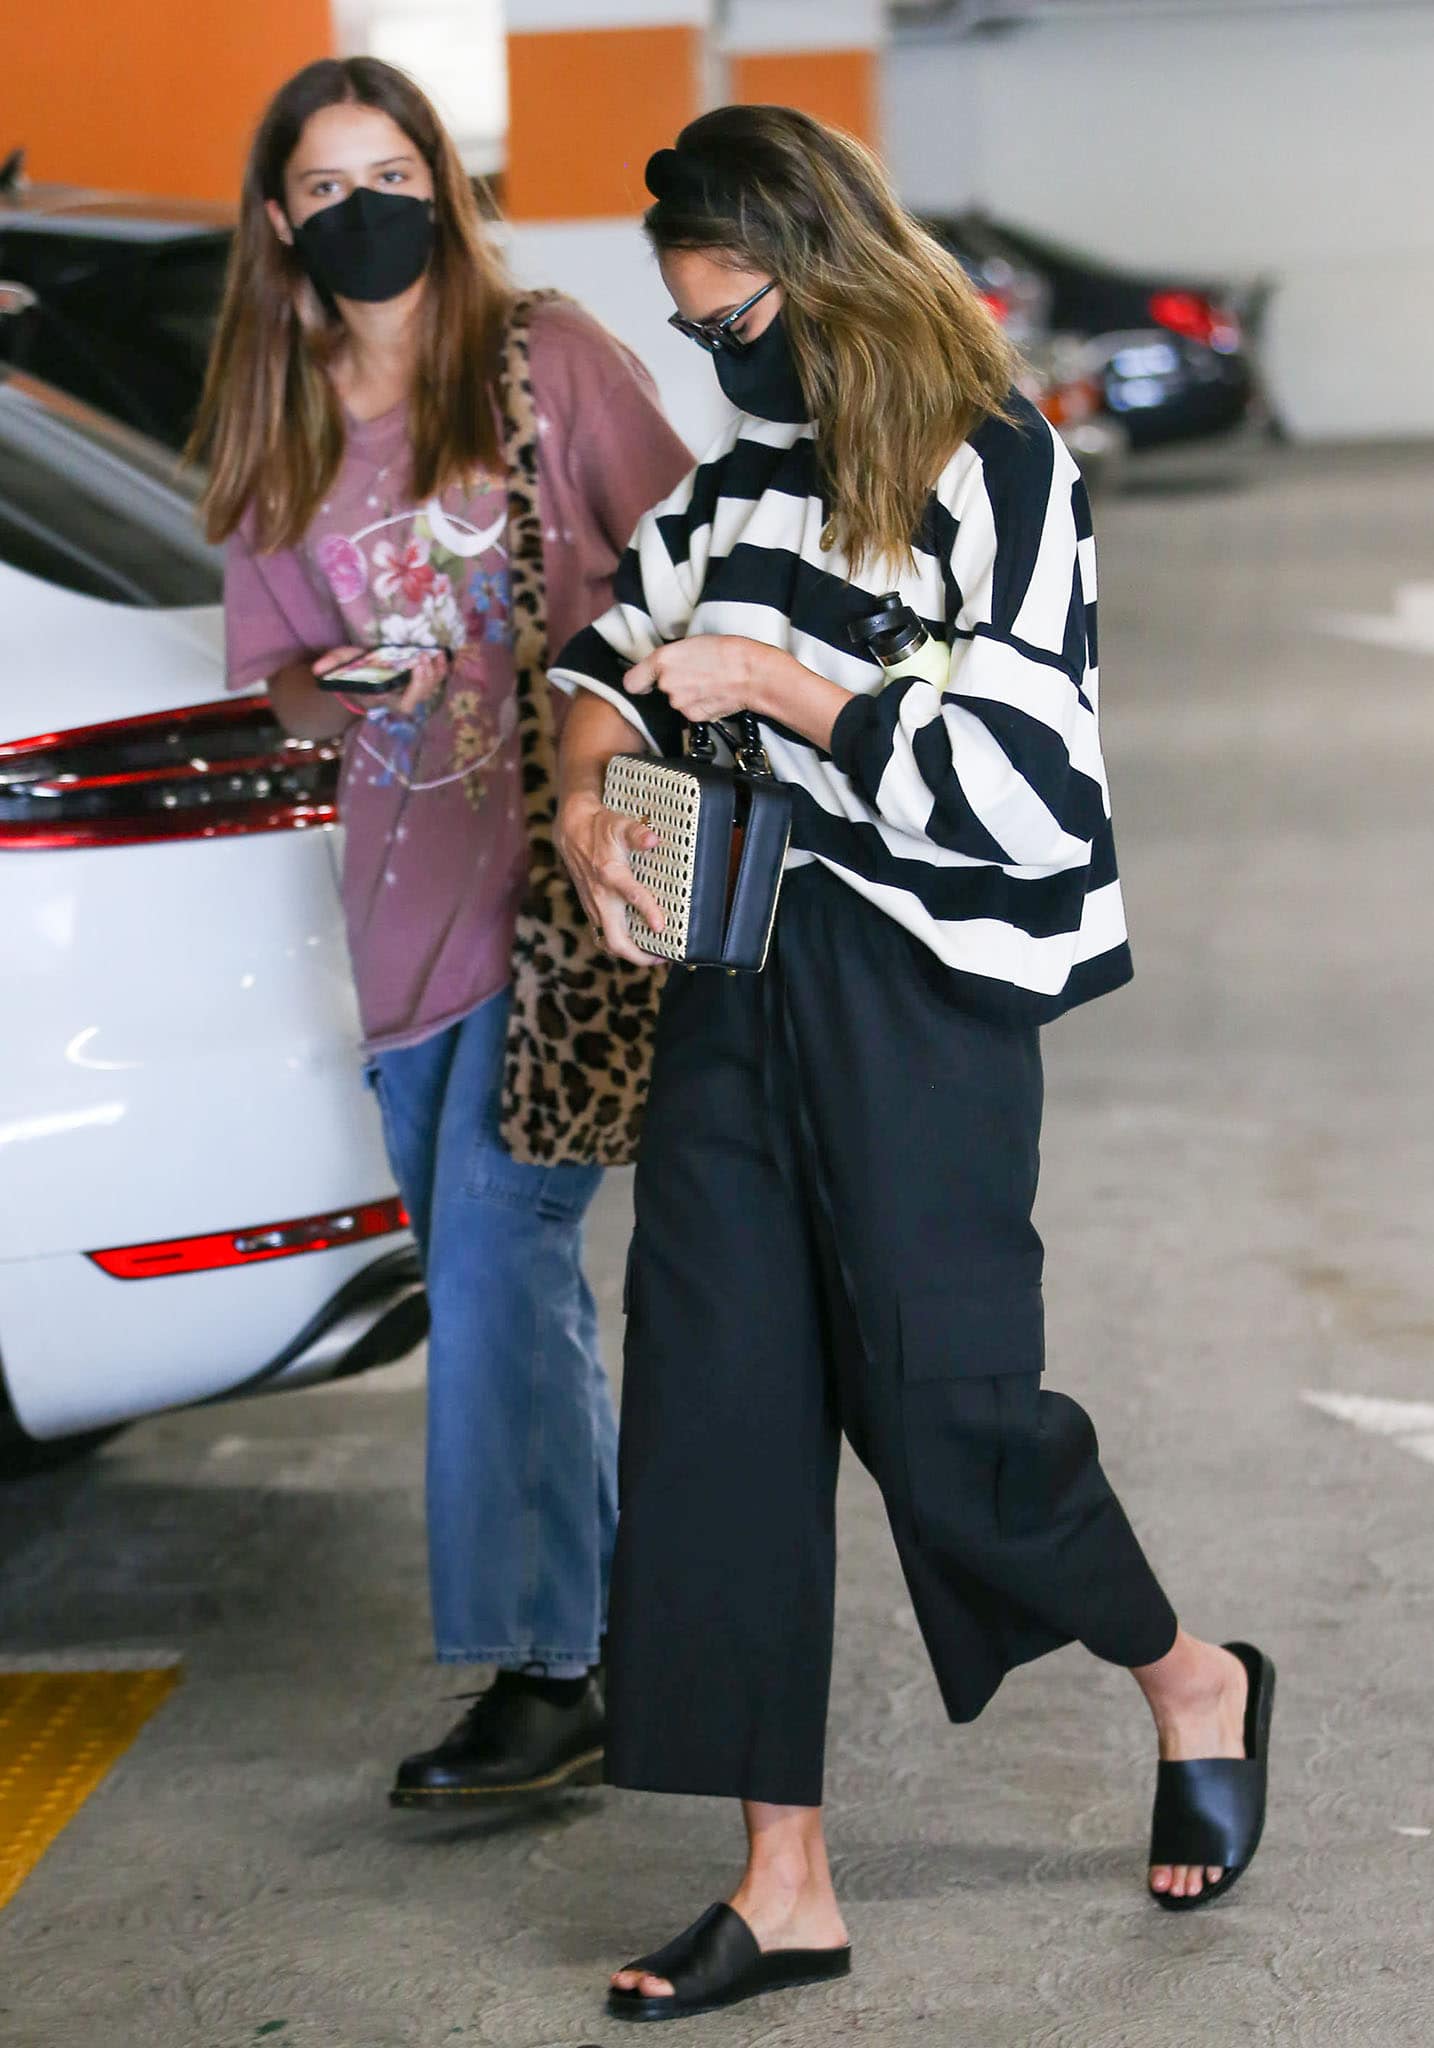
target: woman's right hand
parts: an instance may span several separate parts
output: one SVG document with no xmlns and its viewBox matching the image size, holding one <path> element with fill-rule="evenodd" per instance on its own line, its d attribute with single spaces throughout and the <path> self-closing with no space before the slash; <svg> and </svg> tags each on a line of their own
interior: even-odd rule
<svg viewBox="0 0 1434 2048">
<path fill-rule="evenodd" d="M 422 704 L 438 693 L 448 673 L 451 658 L 445 649 L 424 650 L 399 687 L 383 695 L 373 695 L 364 700 L 364 709 L 386 709 L 403 718 L 411 718 Z M 341 647 L 330 650 L 314 659 L 310 666 L 315 680 L 320 679 L 334 669 L 361 658 L 372 650 L 356 647 Z"/>
<path fill-rule="evenodd" d="M 557 843 L 589 918 L 610 953 L 633 964 L 653 968 L 670 963 L 638 948 L 627 932 L 626 907 L 632 905 L 654 930 L 663 930 L 667 920 L 655 897 L 641 884 L 631 868 L 632 853 L 657 847 L 659 835 L 644 822 L 607 809 L 598 797 L 586 793 L 567 796 L 557 819 Z"/>
<path fill-rule="evenodd" d="M 360 658 L 366 650 L 355 646 L 339 646 L 331 649 L 306 664 L 309 680 L 316 690 L 319 681 L 333 669 Z M 331 707 L 336 718 L 344 722 L 336 725 L 335 730 L 342 732 L 355 718 L 363 716 L 355 700 L 346 700 L 340 691 L 320 691 L 317 696 L 317 703 Z"/>
<path fill-rule="evenodd" d="M 313 741 L 339 739 L 349 730 L 360 713 L 334 693 L 319 688 L 318 677 L 332 668 L 361 655 L 364 650 L 354 647 L 337 647 L 320 656 L 290 661 L 269 675 L 268 682 L 269 699 L 282 727 L 294 738 Z"/>
<path fill-rule="evenodd" d="M 335 668 L 358 659 L 366 650 L 356 646 L 342 646 L 331 649 L 325 653 L 316 657 L 309 665 L 312 673 L 316 679 L 321 678 Z"/>
</svg>

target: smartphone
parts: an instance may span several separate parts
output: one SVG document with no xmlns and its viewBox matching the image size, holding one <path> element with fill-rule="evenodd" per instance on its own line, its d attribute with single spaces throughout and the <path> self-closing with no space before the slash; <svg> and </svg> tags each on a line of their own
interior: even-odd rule
<svg viewBox="0 0 1434 2048">
<path fill-rule="evenodd" d="M 353 695 L 384 695 L 399 687 L 424 655 L 432 650 L 417 647 L 381 646 L 370 650 L 361 656 L 315 678 L 320 689 L 340 691 Z"/>
</svg>

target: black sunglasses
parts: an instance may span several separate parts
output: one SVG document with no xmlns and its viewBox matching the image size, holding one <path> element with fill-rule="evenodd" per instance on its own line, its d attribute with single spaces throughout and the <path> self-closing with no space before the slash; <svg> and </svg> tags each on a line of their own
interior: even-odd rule
<svg viewBox="0 0 1434 2048">
<path fill-rule="evenodd" d="M 735 327 L 750 310 L 776 286 L 776 280 L 771 280 L 738 306 L 718 320 L 691 320 L 680 314 L 670 315 L 668 324 L 713 355 L 725 352 L 739 355 L 752 345 L 734 332 Z"/>
</svg>

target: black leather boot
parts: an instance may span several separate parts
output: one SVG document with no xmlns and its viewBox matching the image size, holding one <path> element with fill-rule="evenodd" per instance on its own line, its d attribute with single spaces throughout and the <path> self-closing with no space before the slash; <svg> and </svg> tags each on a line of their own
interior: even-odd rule
<svg viewBox="0 0 1434 2048">
<path fill-rule="evenodd" d="M 499 1671 L 490 1689 L 478 1695 L 464 1716 L 435 1748 L 408 1757 L 400 1764 L 389 1802 L 396 1808 L 466 1807 L 481 1798 L 537 1793 L 565 1786 L 596 1785 L 602 1781 L 606 1712 L 599 1675 L 591 1672 L 585 1680 L 558 1681 Z"/>
</svg>

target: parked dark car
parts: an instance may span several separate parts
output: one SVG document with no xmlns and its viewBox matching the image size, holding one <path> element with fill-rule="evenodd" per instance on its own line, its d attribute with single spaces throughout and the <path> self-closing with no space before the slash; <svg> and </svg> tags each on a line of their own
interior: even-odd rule
<svg viewBox="0 0 1434 2048">
<path fill-rule="evenodd" d="M 24 185 L 13 157 L 0 175 L 0 280 L 27 287 L 36 303 L 0 321 L 0 358 L 36 375 L 173 448 L 182 445 L 194 418 L 221 293 L 232 233 L 232 216 L 222 209 L 179 201 L 157 201 L 58 185 Z"/>
<path fill-rule="evenodd" d="M 1163 274 L 1141 274 L 1086 256 L 1039 235 L 973 210 L 930 219 L 929 226 L 966 263 L 1003 261 L 1040 275 L 1048 291 L 1047 317 L 1053 333 L 1080 337 L 1088 346 L 1088 364 L 1101 389 L 1105 409 L 1123 424 L 1133 449 L 1228 432 L 1247 420 L 1258 393 L 1249 337 L 1264 297 L 1259 287 L 1244 290 Z"/>
<path fill-rule="evenodd" d="M 1102 386 L 1092 377 L 1083 349 L 1051 331 L 1051 288 L 1036 268 L 1005 253 L 952 242 L 947 244 L 1023 357 L 1020 388 L 1062 435 L 1092 489 L 1106 486 L 1119 474 L 1129 441 L 1125 432 L 1104 408 Z"/>
</svg>

